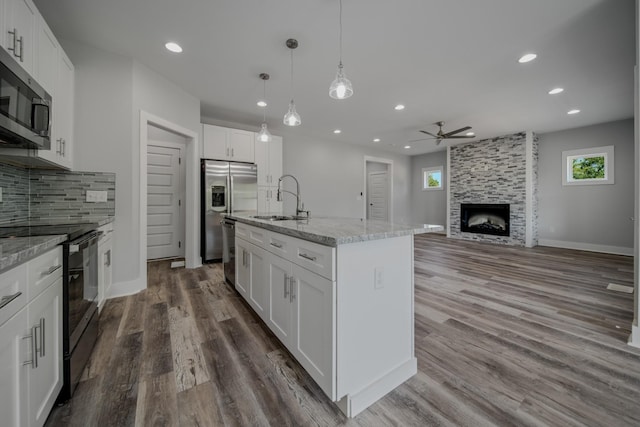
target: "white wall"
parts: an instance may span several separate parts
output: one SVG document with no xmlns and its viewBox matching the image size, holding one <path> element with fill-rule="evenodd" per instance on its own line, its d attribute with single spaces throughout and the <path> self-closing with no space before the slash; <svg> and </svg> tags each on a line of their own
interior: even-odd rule
<svg viewBox="0 0 640 427">
<path fill-rule="evenodd" d="M 447 207 L 447 189 L 449 184 L 446 179 L 447 175 L 447 150 L 411 157 L 411 211 L 412 221 L 416 223 L 446 225 Z M 443 190 L 423 190 L 422 173 L 423 168 L 439 167 L 443 167 L 442 173 L 443 181 Z"/>
<path fill-rule="evenodd" d="M 633 235 L 634 197 L 634 123 L 631 119 L 539 135 L 538 181 L 539 221 L 539 244 L 609 252 L 631 254 L 634 243 Z M 615 169 L 615 185 L 562 186 L 562 151 L 602 146 L 614 145 Z"/>
<path fill-rule="evenodd" d="M 140 233 L 140 153 L 139 126 L 141 109 L 197 133 L 200 116 L 198 99 L 184 92 L 175 85 L 153 71 L 131 59 L 75 42 L 64 41 L 62 45 L 74 64 L 76 72 L 75 127 L 75 143 L 74 147 L 75 167 L 80 170 L 107 171 L 116 173 L 116 210 L 114 240 L 114 288 L 126 292 L 127 286 L 132 292 L 147 285 L 141 279 L 141 272 L 146 266 L 139 263 L 141 243 L 138 237 Z"/>
<path fill-rule="evenodd" d="M 296 176 L 300 182 L 302 197 L 306 209 L 310 210 L 312 216 L 329 216 L 359 218 L 365 218 L 364 202 L 360 196 L 365 190 L 366 184 L 364 180 L 365 156 L 388 159 L 393 161 L 393 222 L 404 223 L 410 222 L 409 212 L 410 176 L 410 156 L 399 155 L 373 148 L 358 145 L 314 140 L 298 136 L 283 135 L 284 147 L 284 172 Z M 296 202 L 287 198 L 285 202 L 285 213 L 293 211 Z"/>
</svg>

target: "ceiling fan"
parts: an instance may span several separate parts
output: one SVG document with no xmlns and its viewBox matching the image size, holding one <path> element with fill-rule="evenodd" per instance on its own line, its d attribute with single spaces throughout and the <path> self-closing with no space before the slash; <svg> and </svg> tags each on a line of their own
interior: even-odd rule
<svg viewBox="0 0 640 427">
<path fill-rule="evenodd" d="M 436 145 L 440 144 L 442 140 L 447 139 L 460 139 L 475 138 L 475 135 L 456 135 L 458 134 L 472 129 L 469 125 L 452 131 L 446 132 L 441 129 L 445 125 L 444 121 L 440 121 L 433 123 L 439 127 L 439 131 L 435 134 L 424 130 L 420 130 L 420 132 L 428 135 L 433 138 L 424 138 L 427 139 L 436 139 Z M 424 140 L 425 139 L 420 139 L 411 141 L 412 142 Z"/>
</svg>

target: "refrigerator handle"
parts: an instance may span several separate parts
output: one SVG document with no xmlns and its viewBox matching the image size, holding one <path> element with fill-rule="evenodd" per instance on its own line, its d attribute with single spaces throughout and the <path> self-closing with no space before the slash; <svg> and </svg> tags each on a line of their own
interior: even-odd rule
<svg viewBox="0 0 640 427">
<path fill-rule="evenodd" d="M 227 178 L 227 188 L 229 196 L 229 203 L 227 208 L 228 210 L 227 214 L 228 213 L 233 213 L 234 209 L 233 187 L 233 177 L 234 176 L 230 175 Z"/>
</svg>

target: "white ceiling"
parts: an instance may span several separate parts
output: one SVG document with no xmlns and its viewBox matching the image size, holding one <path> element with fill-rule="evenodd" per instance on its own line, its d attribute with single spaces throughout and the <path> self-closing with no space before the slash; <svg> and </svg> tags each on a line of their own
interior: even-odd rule
<svg viewBox="0 0 640 427">
<path fill-rule="evenodd" d="M 202 116 L 259 127 L 263 111 L 255 103 L 262 94 L 261 72 L 269 72 L 267 122 L 272 133 L 283 134 L 282 120 L 290 97 L 290 55 L 284 41 L 296 37 L 300 46 L 294 53 L 294 97 L 303 125 L 286 131 L 288 136 L 304 135 L 318 139 L 373 145 L 407 155 L 435 151 L 435 141 L 417 141 L 409 151 L 402 148 L 408 141 L 420 138 L 419 128 L 435 132 L 434 121 L 445 120 L 445 130 L 471 125 L 479 140 L 527 129 L 542 133 L 633 117 L 633 69 L 635 62 L 634 0 L 343 0 L 343 63 L 354 88 L 354 97 L 339 102 L 328 97 L 328 88 L 335 75 L 338 59 L 338 0 L 107 0 L 34 0 L 58 38 L 75 40 L 137 59 L 200 99 Z M 180 43 L 185 51 L 178 55 L 165 50 L 164 43 L 171 40 Z M 518 64 L 517 59 L 526 52 L 536 52 L 539 58 L 528 64 Z M 546 93 L 556 85 L 565 88 L 564 93 L 552 97 Z M 573 107 L 582 111 L 572 117 L 565 113 Z M 396 103 L 407 105 L 405 111 L 394 111 Z M 343 131 L 339 136 L 332 133 L 337 127 Z M 377 136 L 382 142 L 371 142 Z"/>
</svg>

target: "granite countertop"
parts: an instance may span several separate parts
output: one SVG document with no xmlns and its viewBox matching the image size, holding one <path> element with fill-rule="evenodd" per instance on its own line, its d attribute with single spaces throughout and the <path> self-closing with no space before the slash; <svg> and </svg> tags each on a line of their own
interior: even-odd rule
<svg viewBox="0 0 640 427">
<path fill-rule="evenodd" d="M 245 214 L 232 214 L 226 216 L 244 223 L 328 246 L 337 246 L 343 244 L 382 239 L 401 236 L 443 231 L 444 227 L 440 225 L 422 224 L 417 225 L 392 223 L 374 220 L 363 220 L 358 218 L 312 217 L 308 219 L 296 220 L 273 221 L 257 219 Z"/>
<path fill-rule="evenodd" d="M 23 263 L 44 253 L 67 240 L 67 235 L 55 235 L 27 237 L 5 238 L 0 238 L 0 273 L 1 273 Z"/>
<path fill-rule="evenodd" d="M 75 218 L 58 217 L 40 218 L 26 219 L 0 224 L 1 227 L 22 226 L 39 226 L 58 225 L 81 224 L 93 224 L 96 228 L 114 221 L 114 216 L 86 216 Z"/>
</svg>

